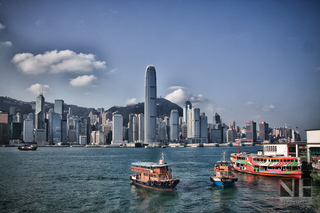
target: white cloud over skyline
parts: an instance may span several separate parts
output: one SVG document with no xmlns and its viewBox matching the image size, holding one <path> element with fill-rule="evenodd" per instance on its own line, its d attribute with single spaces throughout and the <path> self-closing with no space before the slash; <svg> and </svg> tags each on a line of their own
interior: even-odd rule
<svg viewBox="0 0 320 213">
<path fill-rule="evenodd" d="M 193 103 L 200 103 L 208 101 L 208 99 L 201 94 L 195 95 L 189 92 L 182 89 L 184 87 L 179 87 L 175 86 L 169 88 L 179 88 L 170 93 L 164 98 L 179 105 L 183 105 L 186 100 L 188 100 L 192 102 Z"/>
<path fill-rule="evenodd" d="M 76 78 L 69 81 L 71 82 L 69 82 L 72 86 L 77 87 L 85 87 L 96 86 L 94 82 L 98 78 L 93 75 L 82 75 L 84 76 L 79 76 Z"/>
<path fill-rule="evenodd" d="M 134 98 L 130 98 L 132 99 L 128 99 L 126 102 L 127 105 L 136 104 L 138 103 L 138 99 Z"/>
<path fill-rule="evenodd" d="M 27 90 L 27 91 L 31 92 L 36 95 L 39 95 L 40 93 L 47 94 L 50 90 L 50 89 L 49 85 L 44 85 L 38 83 L 31 85 Z"/>
<path fill-rule="evenodd" d="M 5 29 L 5 25 L 4 25 L 0 23 L 0 30 Z"/>
<path fill-rule="evenodd" d="M 104 61 L 97 61 L 95 55 L 91 54 L 76 53 L 70 50 L 66 50 L 60 51 L 54 50 L 52 51 L 48 51 L 43 54 L 34 55 L 31 53 L 21 53 L 17 54 L 12 58 L 12 62 L 16 65 L 19 70 L 26 74 L 39 74 L 48 72 L 50 73 L 54 73 L 73 72 L 77 73 L 82 72 L 91 72 L 94 70 L 103 69 L 107 68 Z"/>
</svg>

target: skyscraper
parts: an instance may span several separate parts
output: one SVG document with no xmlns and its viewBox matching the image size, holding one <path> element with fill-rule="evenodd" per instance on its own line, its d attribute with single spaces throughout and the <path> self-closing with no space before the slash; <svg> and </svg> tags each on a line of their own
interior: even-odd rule
<svg viewBox="0 0 320 213">
<path fill-rule="evenodd" d="M 144 113 L 144 142 L 148 143 L 151 142 L 156 142 L 157 131 L 156 130 L 157 125 L 156 121 L 157 117 L 157 109 L 156 100 L 157 96 L 156 77 L 156 71 L 154 66 L 153 65 L 149 65 L 146 69 L 145 80 L 145 92 Z"/>
<path fill-rule="evenodd" d="M 173 109 L 171 110 L 170 119 L 170 139 L 171 141 L 175 141 L 179 139 L 179 114 L 177 109 Z"/>
<path fill-rule="evenodd" d="M 45 129 L 45 107 L 44 109 L 45 99 L 44 97 L 41 93 L 36 99 L 35 121 L 35 129 Z"/>
<path fill-rule="evenodd" d="M 256 142 L 257 137 L 256 126 L 256 122 L 252 121 L 251 122 L 247 122 L 246 125 L 246 137 L 248 142 Z"/>
<path fill-rule="evenodd" d="M 112 140 L 111 144 L 117 145 L 121 145 L 119 144 L 123 143 L 123 118 L 121 114 L 117 114 L 113 115 L 113 125 L 112 136 Z"/>
<path fill-rule="evenodd" d="M 269 139 L 268 136 L 268 132 L 269 128 L 268 123 L 264 122 L 263 122 L 259 124 L 259 139 L 263 140 L 264 141 L 268 140 Z"/>
<path fill-rule="evenodd" d="M 186 101 L 183 107 L 183 123 L 187 123 L 188 119 L 187 114 L 188 116 L 188 109 L 191 109 L 192 107 L 192 105 L 190 101 Z"/>
</svg>

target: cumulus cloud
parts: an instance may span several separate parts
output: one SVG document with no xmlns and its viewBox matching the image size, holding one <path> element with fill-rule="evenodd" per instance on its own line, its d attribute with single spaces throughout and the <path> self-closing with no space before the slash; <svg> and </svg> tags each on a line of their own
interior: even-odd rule
<svg viewBox="0 0 320 213">
<path fill-rule="evenodd" d="M 185 90 L 186 88 L 182 86 L 173 86 L 169 87 L 169 89 L 174 90 L 181 89 Z"/>
<path fill-rule="evenodd" d="M 128 105 L 137 104 L 138 102 L 139 101 L 135 98 L 130 98 L 132 99 L 127 100 L 126 104 Z"/>
<path fill-rule="evenodd" d="M 5 25 L 4 25 L 0 23 L 0 30 L 5 29 Z"/>
<path fill-rule="evenodd" d="M 275 109 L 274 105 L 265 105 L 267 106 L 263 106 L 262 109 L 264 111 L 270 111 L 274 109 Z"/>
<path fill-rule="evenodd" d="M 192 103 L 194 103 L 205 102 L 209 100 L 202 95 L 200 93 L 199 95 L 195 95 L 182 89 L 183 88 L 179 88 L 175 90 L 171 93 L 169 94 L 164 98 L 166 99 L 177 104 L 182 105 L 187 99 Z"/>
<path fill-rule="evenodd" d="M 250 101 L 246 103 L 247 106 L 254 105 L 254 102 Z"/>
<path fill-rule="evenodd" d="M 261 110 L 267 112 L 272 110 L 276 108 L 275 107 L 274 105 L 262 105 L 258 103 L 255 103 L 251 101 L 250 101 L 246 103 L 246 106 L 254 107 L 256 109 Z"/>
<path fill-rule="evenodd" d="M 2 45 L 8 47 L 12 46 L 12 42 L 8 41 L 4 41 L 6 42 L 1 42 Z"/>
<path fill-rule="evenodd" d="M 97 86 L 94 83 L 94 81 L 98 78 L 93 75 L 84 75 L 82 76 L 78 76 L 77 78 L 73 79 L 69 82 L 72 86 L 77 87 L 84 87 Z"/>
<path fill-rule="evenodd" d="M 21 71 L 26 74 L 37 74 L 49 72 L 50 73 L 77 72 L 90 72 L 94 70 L 101 69 L 106 69 L 105 61 L 97 61 L 95 55 L 91 54 L 76 53 L 70 50 L 66 50 L 60 51 L 54 50 L 52 51 L 48 51 L 43 54 L 34 55 L 30 53 L 21 53 L 17 54 L 13 57 L 12 61 L 17 67 Z"/>
<path fill-rule="evenodd" d="M 38 83 L 32 85 L 26 90 L 31 92 L 32 92 L 32 93 L 37 95 L 41 93 L 45 94 L 49 92 L 50 91 L 50 87 L 47 85 L 42 85 Z"/>
</svg>

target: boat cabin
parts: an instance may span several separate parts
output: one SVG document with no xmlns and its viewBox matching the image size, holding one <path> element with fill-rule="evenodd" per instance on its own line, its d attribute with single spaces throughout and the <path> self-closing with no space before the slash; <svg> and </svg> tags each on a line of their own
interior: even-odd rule
<svg viewBox="0 0 320 213">
<path fill-rule="evenodd" d="M 139 179 L 144 182 L 149 181 L 158 181 L 172 179 L 171 170 L 171 169 L 167 168 L 170 166 L 167 164 L 150 163 L 146 162 L 139 162 L 137 163 L 132 163 L 132 165 L 131 170 L 138 173 L 137 175 L 137 179 Z"/>
</svg>

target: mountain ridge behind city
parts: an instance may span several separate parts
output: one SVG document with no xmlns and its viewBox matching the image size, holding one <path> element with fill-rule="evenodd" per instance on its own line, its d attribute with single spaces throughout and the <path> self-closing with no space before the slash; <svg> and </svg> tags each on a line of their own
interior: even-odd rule
<svg viewBox="0 0 320 213">
<path fill-rule="evenodd" d="M 35 101 L 23 101 L 15 99 L 10 97 L 4 96 L 0 96 L 0 111 L 9 111 L 10 107 L 15 107 L 15 111 L 23 114 L 35 113 Z M 112 114 L 116 112 L 122 115 L 124 120 L 123 119 L 123 124 L 126 125 L 129 119 L 129 114 L 137 114 L 144 113 L 144 102 L 140 102 L 142 103 L 133 104 L 125 106 L 114 106 L 109 108 L 106 112 L 110 112 L 108 119 L 112 120 Z M 166 116 L 170 116 L 171 109 L 177 109 L 179 113 L 179 116 L 182 116 L 183 112 L 182 108 L 178 105 L 169 101 L 169 100 L 162 98 L 157 98 L 157 109 L 158 117 L 164 118 Z M 99 114 L 99 109 L 82 107 L 80 106 L 68 104 L 65 103 L 65 111 L 67 111 L 70 107 L 72 111 L 72 114 L 81 117 L 87 117 L 91 110 L 95 114 Z M 46 102 L 45 103 L 46 113 L 50 108 L 54 108 L 54 103 Z"/>
</svg>

